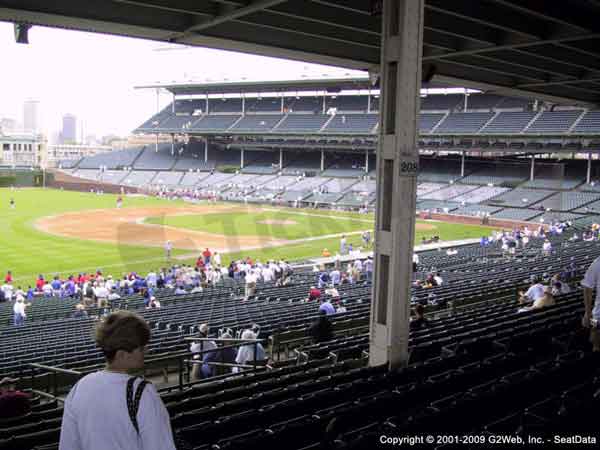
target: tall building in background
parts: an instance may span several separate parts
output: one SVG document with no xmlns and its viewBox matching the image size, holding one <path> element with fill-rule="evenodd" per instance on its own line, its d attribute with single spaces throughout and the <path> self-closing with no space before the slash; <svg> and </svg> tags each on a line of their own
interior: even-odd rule
<svg viewBox="0 0 600 450">
<path fill-rule="evenodd" d="M 63 120 L 61 136 L 61 144 L 72 144 L 76 143 L 77 139 L 77 121 L 76 116 L 70 114 L 66 114 L 63 116 Z"/>
<path fill-rule="evenodd" d="M 41 118 L 40 103 L 38 100 L 31 99 L 24 101 L 23 118 L 23 128 L 26 133 L 34 133 L 36 134 L 41 132 Z"/>
</svg>

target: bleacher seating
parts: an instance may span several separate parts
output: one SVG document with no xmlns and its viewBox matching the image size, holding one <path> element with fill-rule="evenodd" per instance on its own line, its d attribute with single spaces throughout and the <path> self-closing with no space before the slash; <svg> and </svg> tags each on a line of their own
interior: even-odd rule
<svg viewBox="0 0 600 450">
<path fill-rule="evenodd" d="M 158 144 L 158 149 L 154 146 L 147 146 L 134 163 L 133 168 L 137 170 L 170 170 L 174 165 L 176 160 L 175 155 L 171 153 L 172 148 L 170 143 Z"/>
<path fill-rule="evenodd" d="M 81 169 L 97 169 L 101 167 L 105 167 L 108 169 L 119 169 L 125 167 L 131 167 L 144 149 L 144 147 L 133 147 L 133 148 L 105 153 L 83 158 L 78 166 Z"/>
<path fill-rule="evenodd" d="M 460 180 L 460 183 L 465 184 L 492 185 L 506 187 L 514 187 L 523 182 L 528 177 L 528 168 L 524 164 L 512 165 L 499 163 L 494 165 L 490 165 L 478 163 L 474 169 L 470 168 L 471 173 Z"/>
<path fill-rule="evenodd" d="M 236 121 L 240 119 L 241 115 L 205 115 L 200 119 L 194 122 L 189 128 L 190 131 L 224 131 L 230 128 Z"/>
<path fill-rule="evenodd" d="M 371 133 L 378 121 L 379 117 L 377 114 L 345 114 L 337 113 L 334 117 L 323 130 L 323 132 L 336 133 L 350 133 L 354 134 Z"/>
<path fill-rule="evenodd" d="M 515 134 L 520 133 L 535 116 L 536 112 L 516 111 L 503 111 L 496 115 L 481 131 L 482 133 L 499 134 Z"/>
<path fill-rule="evenodd" d="M 484 202 L 509 190 L 509 188 L 497 187 L 481 186 L 476 189 L 463 194 L 456 197 L 453 200 L 457 202 L 463 202 L 471 204 Z"/>
<path fill-rule="evenodd" d="M 204 161 L 205 157 L 204 144 L 196 141 L 191 141 L 186 146 L 176 145 L 176 153 L 177 159 L 173 168 L 173 170 L 185 170 L 183 171 L 194 170 L 209 171 L 215 168 L 215 163 L 214 150 L 210 149 L 210 147 L 208 152 L 209 156 L 208 161 Z"/>
<path fill-rule="evenodd" d="M 537 206 L 556 211 L 571 211 L 575 209 L 580 208 L 592 202 L 600 200 L 600 194 L 577 192 L 558 192 L 537 204 Z"/>
<path fill-rule="evenodd" d="M 145 187 L 151 184 L 157 172 L 153 171 L 132 171 L 122 180 L 121 184 L 126 186 L 141 187 Z"/>
<path fill-rule="evenodd" d="M 165 132 L 185 132 L 191 125 L 194 122 L 200 118 L 199 116 L 193 116 L 189 114 L 174 114 L 176 115 L 171 115 L 161 122 L 155 129 Z"/>
<path fill-rule="evenodd" d="M 431 211 L 448 212 L 455 210 L 461 206 L 459 203 L 438 200 L 422 199 L 418 199 L 416 206 L 418 211 L 422 211 L 427 210 Z"/>
<path fill-rule="evenodd" d="M 159 171 L 153 181 L 153 184 L 164 186 L 175 187 L 179 187 L 184 173 L 180 172 L 172 171 Z"/>
<path fill-rule="evenodd" d="M 436 134 L 453 133 L 461 134 L 462 133 L 477 133 L 494 115 L 494 113 L 489 112 L 473 112 L 471 113 L 457 113 L 449 114 L 437 128 L 435 131 Z"/>
<path fill-rule="evenodd" d="M 572 131 L 572 133 L 584 133 L 582 134 L 592 133 L 596 134 L 600 133 L 600 111 L 587 111 L 583 116 L 577 124 Z"/>
<path fill-rule="evenodd" d="M 535 134 L 538 133 L 553 133 L 558 134 L 567 132 L 583 112 L 580 110 L 569 110 L 567 111 L 544 111 L 528 128 L 525 133 Z"/>
<path fill-rule="evenodd" d="M 440 113 L 421 113 L 419 116 L 419 129 L 421 133 L 430 133 L 435 127 L 445 116 L 444 114 Z"/>
<path fill-rule="evenodd" d="M 206 173 L 186 172 L 183 176 L 180 182 L 180 186 L 184 188 L 190 188 L 195 186 L 203 179 L 209 176 L 211 176 Z"/>
<path fill-rule="evenodd" d="M 97 176 L 97 180 L 104 183 L 115 184 L 121 184 L 122 181 L 126 176 L 129 173 L 125 171 L 109 170 L 105 170 L 107 171 L 99 172 Z"/>
<path fill-rule="evenodd" d="M 153 329 L 146 359 L 175 355 L 188 347 L 183 338 L 194 333 L 199 322 L 209 322 L 211 334 L 230 327 L 236 332 L 254 323 L 261 324 L 261 337 L 271 342 L 272 359 L 293 357 L 288 343 L 297 340 L 295 358 L 266 369 L 178 388 L 175 384 L 160 390 L 180 449 L 208 450 L 212 448 L 242 449 L 288 448 L 293 450 L 327 448 L 334 439 L 338 448 L 375 448 L 380 436 L 431 431 L 483 435 L 519 432 L 593 432 L 597 426 L 593 413 L 597 410 L 598 366 L 579 330 L 583 308 L 580 290 L 558 296 L 556 305 L 524 313 L 515 299 L 515 290 L 529 284 L 530 277 L 551 274 L 573 261 L 579 276 L 600 253 L 600 246 L 580 241 L 561 245 L 569 236 L 551 237 L 554 249 L 550 257 L 539 252 L 540 240 L 532 241 L 526 249 L 518 249 L 516 258 L 502 259 L 498 244 L 482 249 L 479 244 L 460 247 L 457 255 L 449 256 L 435 250 L 421 253 L 420 267 L 436 267 L 446 283 L 431 289 L 413 289 L 413 302 L 435 298 L 439 306 L 453 300 L 453 309 L 432 305 L 426 307 L 438 312 L 424 329 L 409 332 L 409 367 L 390 371 L 384 366 L 366 367 L 371 285 L 363 282 L 338 287 L 348 312 L 333 316 L 334 339 L 316 344 L 306 341 L 306 331 L 319 312 L 315 304 L 302 301 L 314 279 L 312 272 L 297 271 L 292 286 L 280 287 L 260 282 L 256 297 L 240 303 L 241 283 L 231 281 L 196 294 L 175 296 L 170 292 L 157 291 L 164 307 L 145 311 L 139 294 L 120 300 L 118 307 L 137 310 Z M 0 369 L 5 373 L 18 376 L 26 363 L 37 362 L 78 370 L 97 370 L 103 366 L 103 358 L 92 339 L 93 319 L 54 319 L 32 321 L 22 327 L 0 326 Z M 35 400 L 32 413 L 0 423 L 0 450 L 28 450 L 58 443 L 62 409 L 56 401 L 43 404 Z M 0 303 L 0 317 L 10 318 L 10 305 Z M 31 315 L 45 309 L 43 299 L 32 307 Z M 58 309 L 61 301 L 49 300 Z"/>
<path fill-rule="evenodd" d="M 542 211 L 529 209 L 505 208 L 500 211 L 493 214 L 492 218 L 524 221 L 528 221 L 533 219 L 542 214 Z"/>
<path fill-rule="evenodd" d="M 478 186 L 471 186 L 456 184 L 431 192 L 421 195 L 421 198 L 425 199 L 436 200 L 440 200 L 444 201 L 452 199 L 460 195 L 464 195 L 469 192 L 475 190 Z"/>
<path fill-rule="evenodd" d="M 169 103 L 169 105 L 159 112 L 153 116 L 137 128 L 137 131 L 142 132 L 149 132 L 153 131 L 158 128 L 161 122 L 168 118 L 172 113 L 172 109 L 173 105 Z"/>
<path fill-rule="evenodd" d="M 501 208 L 487 205 L 483 205 L 469 204 L 467 205 L 458 207 L 458 208 L 452 211 L 452 214 L 459 215 L 479 217 L 486 215 L 492 214 L 500 210 Z"/>
<path fill-rule="evenodd" d="M 254 115 L 247 114 L 232 127 L 230 131 L 241 132 L 239 131 L 256 132 L 269 132 L 283 117 L 283 115 L 275 114 L 252 114 Z"/>
<path fill-rule="evenodd" d="M 417 184 L 417 197 L 422 197 L 422 196 L 431 192 L 436 191 L 447 186 L 446 184 L 438 183 L 431 183 L 426 182 L 422 183 Z"/>
<path fill-rule="evenodd" d="M 331 117 L 331 116 L 320 114 L 288 114 L 285 118 L 273 131 L 280 132 L 300 132 L 315 133 L 319 131 Z"/>
<path fill-rule="evenodd" d="M 506 192 L 489 200 L 488 203 L 496 205 L 511 207 L 527 207 L 533 205 L 554 194 L 554 191 L 525 189 L 518 188 L 511 191 Z"/>
</svg>

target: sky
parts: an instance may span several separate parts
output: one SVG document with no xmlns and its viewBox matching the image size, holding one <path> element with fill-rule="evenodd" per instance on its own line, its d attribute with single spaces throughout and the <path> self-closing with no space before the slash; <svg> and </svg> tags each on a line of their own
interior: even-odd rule
<svg viewBox="0 0 600 450">
<path fill-rule="evenodd" d="M 93 134 L 99 137 L 110 134 L 125 136 L 156 112 L 157 100 L 155 90 L 135 90 L 134 86 L 161 83 L 230 80 L 272 80 L 299 79 L 303 74 L 309 77 L 366 75 L 360 72 L 299 62 L 203 48 L 192 48 L 144 40 L 58 29 L 35 27 L 29 30 L 29 45 L 15 43 L 12 23 L 0 22 L 0 50 L 2 70 L 0 74 L 0 118 L 7 117 L 23 123 L 23 103 L 27 98 L 40 100 L 43 130 L 50 136 L 60 130 L 63 114 L 73 113 L 83 125 L 83 135 Z M 159 96 L 160 107 L 166 106 L 171 100 L 170 93 Z"/>
</svg>

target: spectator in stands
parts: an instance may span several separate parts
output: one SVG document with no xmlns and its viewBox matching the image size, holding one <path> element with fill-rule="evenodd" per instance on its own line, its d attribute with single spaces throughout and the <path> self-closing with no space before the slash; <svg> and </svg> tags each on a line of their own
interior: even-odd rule
<svg viewBox="0 0 600 450">
<path fill-rule="evenodd" d="M 423 328 L 428 326 L 428 320 L 424 317 L 425 307 L 421 304 L 417 304 L 414 308 L 415 317 L 410 320 L 410 330 L 415 330 Z"/>
<path fill-rule="evenodd" d="M 330 276 L 328 272 L 323 267 L 321 272 L 319 273 L 317 282 L 317 286 L 320 290 L 321 289 L 326 286 L 327 286 L 330 281 Z"/>
<path fill-rule="evenodd" d="M 88 316 L 86 309 L 85 311 L 85 306 L 82 304 L 77 304 L 75 308 L 75 312 L 73 314 L 73 318 L 87 318 Z"/>
<path fill-rule="evenodd" d="M 7 284 L 12 284 L 13 281 L 12 272 L 9 270 L 6 275 L 4 281 Z"/>
<path fill-rule="evenodd" d="M 203 340 L 194 341 L 190 346 L 190 352 L 195 354 L 192 358 L 196 360 L 200 360 L 204 357 L 198 353 L 205 351 L 213 350 L 217 348 L 216 344 L 213 340 L 208 340 L 209 334 L 209 325 L 205 323 L 199 325 L 198 330 L 198 337 Z M 198 378 L 198 365 L 194 365 L 192 369 L 192 378 Z"/>
<path fill-rule="evenodd" d="M 540 282 L 539 278 L 534 277 L 534 283 L 530 286 L 526 292 L 519 291 L 519 302 L 523 304 L 524 303 L 530 303 L 534 302 L 544 296 L 545 287 Z"/>
<path fill-rule="evenodd" d="M 201 371 L 203 378 L 208 378 L 220 372 L 224 373 L 232 371 L 228 368 L 224 370 L 217 370 L 218 366 L 214 366 L 208 363 L 218 363 L 235 364 L 237 353 L 236 349 L 232 347 L 228 348 L 220 348 L 223 347 L 229 347 L 232 343 L 226 341 L 214 351 L 205 354 L 202 360 L 203 360 Z M 226 332 L 221 335 L 221 339 L 231 339 L 232 335 L 228 332 Z"/>
<path fill-rule="evenodd" d="M 204 261 L 204 263 L 205 265 L 210 263 L 212 254 L 209 248 L 205 248 L 205 249 L 202 254 Z"/>
<path fill-rule="evenodd" d="M 250 269 L 246 274 L 245 279 L 245 287 L 244 300 L 246 301 L 255 294 L 256 290 L 256 286 L 258 278 L 254 270 Z"/>
<path fill-rule="evenodd" d="M 346 313 L 347 311 L 347 309 L 341 301 L 338 301 L 336 304 L 336 314 Z"/>
<path fill-rule="evenodd" d="M 261 343 L 243 345 L 239 348 L 235 360 L 236 364 L 244 365 L 251 364 L 255 361 L 261 362 L 266 359 L 265 351 Z M 253 331 L 249 329 L 243 331 L 241 338 L 243 340 L 248 340 L 252 341 L 257 339 L 257 334 Z M 233 370 L 234 373 L 242 372 L 244 368 L 236 367 Z"/>
<path fill-rule="evenodd" d="M 417 272 L 418 268 L 419 260 L 419 256 L 417 253 L 413 253 L 412 261 L 413 267 L 413 273 L 416 272 Z"/>
<path fill-rule="evenodd" d="M 322 252 L 322 257 L 326 258 L 331 257 L 331 252 L 326 248 L 324 248 Z"/>
<path fill-rule="evenodd" d="M 328 298 L 323 298 L 319 307 L 319 312 L 325 312 L 327 316 L 328 315 L 335 314 L 335 309 Z"/>
<path fill-rule="evenodd" d="M 373 275 L 373 260 L 371 256 L 370 256 L 365 260 L 364 265 L 364 270 L 366 277 L 367 281 L 372 281 Z"/>
<path fill-rule="evenodd" d="M 129 374 L 143 370 L 145 349 L 150 339 L 150 330 L 146 322 L 136 314 L 126 311 L 111 313 L 96 329 L 96 342 L 103 352 L 107 361 L 106 369 L 86 376 L 74 386 L 65 401 L 59 448 L 61 450 L 123 449 L 164 450 L 175 450 L 169 416 L 155 388 L 151 385 Z"/>
<path fill-rule="evenodd" d="M 1 289 L 4 293 L 4 295 L 7 301 L 11 301 L 13 296 L 13 287 L 11 284 L 5 283 L 4 283 L 1 288 Z"/>
<path fill-rule="evenodd" d="M 552 246 L 549 240 L 545 240 L 542 246 L 543 255 L 548 256 L 551 254 Z"/>
<path fill-rule="evenodd" d="M 321 295 L 321 292 L 317 287 L 313 286 L 312 285 L 309 291 L 308 298 L 307 300 L 310 301 L 318 300 L 319 299 Z"/>
<path fill-rule="evenodd" d="M 310 336 L 313 338 L 313 342 L 316 343 L 324 342 L 333 339 L 333 327 L 327 316 L 326 311 L 321 311 L 318 318 L 310 327 L 308 331 Z"/>
<path fill-rule="evenodd" d="M 13 307 L 14 315 L 14 325 L 19 326 L 24 324 L 26 316 L 26 308 L 32 304 L 28 303 L 25 303 L 23 296 L 19 295 L 16 299 L 15 303 Z"/>
<path fill-rule="evenodd" d="M 519 309 L 519 312 L 525 312 L 546 307 L 551 306 L 555 304 L 555 300 L 554 296 L 550 287 L 546 287 L 544 290 L 544 295 L 533 302 L 534 303 L 530 306 L 523 307 Z"/>
<path fill-rule="evenodd" d="M 0 380 L 0 419 L 9 419 L 22 416 L 30 412 L 30 395 L 16 389 L 16 384 L 18 380 L 7 377 Z"/>
<path fill-rule="evenodd" d="M 583 328 L 590 328 L 590 340 L 592 344 L 594 352 L 600 352 L 600 256 L 591 264 L 587 271 L 581 284 L 584 291 L 584 302 L 585 310 L 582 322 Z M 594 301 L 593 293 L 595 289 L 596 296 Z"/>
</svg>

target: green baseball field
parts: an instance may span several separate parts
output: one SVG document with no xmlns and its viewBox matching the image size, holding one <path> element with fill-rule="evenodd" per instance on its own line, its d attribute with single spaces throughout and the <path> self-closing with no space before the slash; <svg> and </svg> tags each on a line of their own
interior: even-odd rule
<svg viewBox="0 0 600 450">
<path fill-rule="evenodd" d="M 373 229 L 373 216 L 320 210 L 279 208 L 263 206 L 246 206 L 226 203 L 214 204 L 202 203 L 196 204 L 145 197 L 125 197 L 122 208 L 117 208 L 117 196 L 44 189 L 29 188 L 16 190 L 0 188 L 0 274 L 11 270 L 17 283 L 26 286 L 32 283 L 37 275 L 66 275 L 100 270 L 118 276 L 127 271 L 146 271 L 159 268 L 171 263 L 192 263 L 205 247 L 221 252 L 223 263 L 246 256 L 261 260 L 276 258 L 299 260 L 320 256 L 325 248 L 336 254 L 342 234 L 356 248 L 361 245 L 361 232 Z M 418 220 L 416 234 L 417 243 L 424 236 L 438 235 L 445 241 L 479 237 L 490 232 L 489 228 L 477 226 Z M 166 252 L 167 241 L 174 247 L 169 261 Z"/>
</svg>

